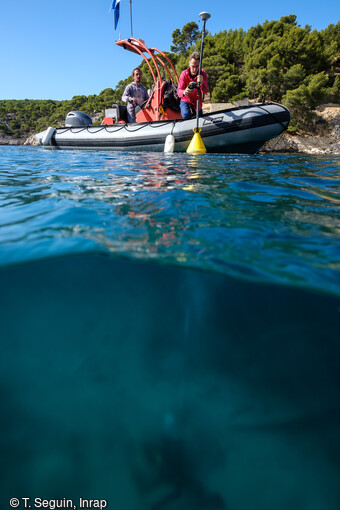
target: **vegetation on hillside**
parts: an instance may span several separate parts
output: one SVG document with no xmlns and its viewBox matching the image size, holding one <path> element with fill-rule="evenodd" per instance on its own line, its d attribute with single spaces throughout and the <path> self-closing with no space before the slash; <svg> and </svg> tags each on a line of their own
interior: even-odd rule
<svg viewBox="0 0 340 510">
<path fill-rule="evenodd" d="M 210 97 L 213 102 L 230 102 L 247 97 L 262 101 L 270 100 L 284 103 L 291 110 L 292 118 L 290 130 L 306 129 L 313 130 L 315 123 L 316 115 L 313 110 L 322 102 L 340 102 L 340 22 L 333 24 L 321 31 L 313 30 L 307 25 L 303 28 L 299 26 L 295 15 L 283 16 L 279 21 L 266 21 L 249 29 L 225 30 L 214 35 L 207 32 L 205 40 L 203 67 L 207 71 Z M 62 125 L 68 112 L 72 110 L 81 110 L 89 114 L 100 112 L 113 103 L 120 103 L 124 88 L 131 80 L 130 76 L 120 82 L 115 89 L 107 88 L 98 95 L 78 96 L 66 101 L 40 100 L 0 100 L 0 133 L 16 137 L 43 130 L 50 125 L 56 126 Z M 167 53 L 175 66 L 178 74 L 187 67 L 189 54 L 200 49 L 200 34 L 198 25 L 194 22 L 190 22 L 181 29 L 177 29 L 172 33 L 173 41 L 171 53 Z M 145 60 L 140 64 L 143 71 L 143 83 L 149 88 L 152 84 L 152 77 Z"/>
<path fill-rule="evenodd" d="M 299 26 L 295 15 L 283 16 L 279 21 L 268 21 L 250 28 L 247 32 L 240 29 L 220 32 L 214 35 L 206 34 L 203 65 L 208 75 L 209 91 L 213 102 L 233 101 L 247 97 L 263 101 L 270 100 L 284 103 L 292 112 L 291 130 L 304 129 L 312 129 L 316 116 L 313 110 L 323 102 L 340 102 L 340 22 L 321 31 L 313 30 L 308 25 L 303 28 Z M 199 48 L 199 41 L 193 46 L 180 49 L 177 64 L 179 71 L 186 66 L 190 50 Z M 181 30 L 184 34 L 187 25 Z M 176 33 L 177 38 L 181 35 Z"/>
</svg>

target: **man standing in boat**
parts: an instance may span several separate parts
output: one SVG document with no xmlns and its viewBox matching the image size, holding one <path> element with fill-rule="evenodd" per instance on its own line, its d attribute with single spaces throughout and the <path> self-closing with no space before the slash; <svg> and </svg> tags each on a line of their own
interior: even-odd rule
<svg viewBox="0 0 340 510">
<path fill-rule="evenodd" d="M 126 87 L 122 97 L 122 101 L 127 102 L 127 112 L 128 122 L 132 123 L 136 122 L 136 106 L 141 106 L 149 97 L 147 90 L 141 83 L 142 72 L 139 68 L 135 68 L 132 73 L 133 81 Z"/>
<path fill-rule="evenodd" d="M 201 70 L 201 75 L 198 75 L 199 69 L 199 63 L 200 57 L 198 51 L 191 54 L 189 61 L 189 67 L 181 73 L 177 91 L 178 95 L 181 99 L 180 104 L 181 114 L 183 119 L 190 119 L 196 117 L 197 89 L 197 83 L 200 83 L 199 96 L 199 114 L 202 115 L 202 96 L 208 92 L 207 75 L 204 69 Z"/>
</svg>

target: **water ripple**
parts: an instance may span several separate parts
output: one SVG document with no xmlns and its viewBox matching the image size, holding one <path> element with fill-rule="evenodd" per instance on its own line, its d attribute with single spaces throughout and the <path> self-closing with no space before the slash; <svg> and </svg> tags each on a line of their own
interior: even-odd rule
<svg viewBox="0 0 340 510">
<path fill-rule="evenodd" d="M 4 265 L 72 253 L 97 252 L 221 272 L 241 278 L 308 287 L 327 292 L 340 293 L 340 221 L 340 158 L 335 156 L 267 155 L 244 156 L 228 155 L 143 154 L 73 151 L 45 151 L 39 148 L 19 147 L 0 148 L 0 240 L 2 246 L 0 264 Z"/>
</svg>

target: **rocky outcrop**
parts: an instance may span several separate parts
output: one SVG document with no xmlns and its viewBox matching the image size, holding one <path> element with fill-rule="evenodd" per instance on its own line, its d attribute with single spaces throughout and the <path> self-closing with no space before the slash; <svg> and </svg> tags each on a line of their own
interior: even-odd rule
<svg viewBox="0 0 340 510">
<path fill-rule="evenodd" d="M 319 126 L 316 134 L 310 135 L 305 133 L 297 135 L 293 135 L 288 133 L 284 133 L 278 137 L 266 143 L 260 152 L 300 153 L 313 154 L 327 154 L 340 155 L 340 105 L 334 104 L 328 104 L 319 107 L 316 111 L 319 118 Z"/>
<path fill-rule="evenodd" d="M 0 145 L 12 145 L 10 146 L 19 145 L 26 145 L 35 146 L 39 145 L 39 143 L 35 137 L 35 134 L 32 134 L 28 137 L 24 137 L 16 138 L 6 135 L 0 135 Z"/>
<path fill-rule="evenodd" d="M 0 145 L 22 145 L 25 143 L 26 139 L 26 137 L 16 138 L 6 135 L 0 134 Z"/>
<path fill-rule="evenodd" d="M 268 153 L 268 152 L 273 153 L 273 152 L 280 153 L 298 153 L 327 155 L 326 154 L 340 155 L 340 138 L 336 139 L 331 135 L 316 135 L 312 136 L 306 135 L 291 135 L 287 133 L 284 133 L 277 138 L 269 141 L 261 148 L 261 152 Z"/>
<path fill-rule="evenodd" d="M 24 142 L 23 145 L 38 146 L 39 144 L 38 140 L 36 139 L 35 134 L 31 134 Z"/>
</svg>

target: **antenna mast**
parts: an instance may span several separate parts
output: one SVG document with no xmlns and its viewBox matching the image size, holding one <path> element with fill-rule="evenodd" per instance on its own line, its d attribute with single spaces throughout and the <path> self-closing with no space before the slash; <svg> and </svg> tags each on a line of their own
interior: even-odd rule
<svg viewBox="0 0 340 510">
<path fill-rule="evenodd" d="M 130 0 L 130 13 L 131 29 L 131 37 L 133 37 L 133 32 L 132 17 L 132 0 Z"/>
</svg>

